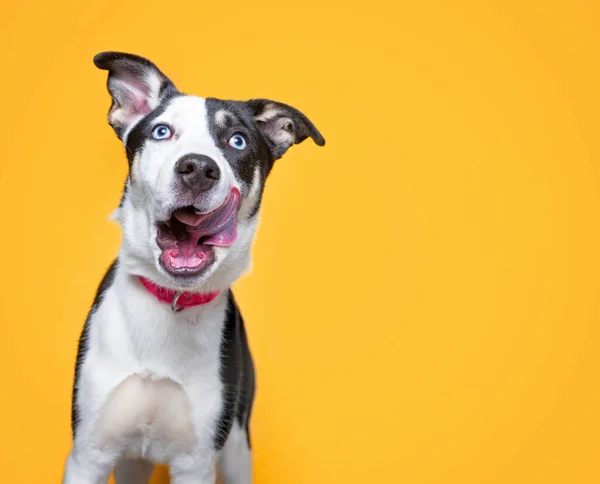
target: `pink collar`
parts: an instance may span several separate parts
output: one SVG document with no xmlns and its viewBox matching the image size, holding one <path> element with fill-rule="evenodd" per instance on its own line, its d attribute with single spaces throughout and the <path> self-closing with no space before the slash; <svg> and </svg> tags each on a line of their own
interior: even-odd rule
<svg viewBox="0 0 600 484">
<path fill-rule="evenodd" d="M 139 278 L 146 289 L 160 301 L 171 305 L 172 312 L 178 312 L 186 308 L 197 306 L 209 303 L 211 301 L 221 292 L 217 290 L 213 292 L 203 293 L 177 291 L 159 286 L 145 278 L 141 276 Z"/>
</svg>

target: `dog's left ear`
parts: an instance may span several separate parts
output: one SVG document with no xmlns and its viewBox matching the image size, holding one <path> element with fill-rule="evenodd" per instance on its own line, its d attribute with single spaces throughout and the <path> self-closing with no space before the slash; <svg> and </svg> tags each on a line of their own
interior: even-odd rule
<svg viewBox="0 0 600 484">
<path fill-rule="evenodd" d="M 144 116 L 154 110 L 165 96 L 178 92 L 172 82 L 150 61 L 137 55 L 115 52 L 104 52 L 94 56 L 94 63 L 100 69 L 109 71 L 107 86 L 112 98 L 108 119 L 118 137 L 122 140 L 132 126 Z"/>
<path fill-rule="evenodd" d="M 291 145 L 300 143 L 310 136 L 318 146 L 325 146 L 325 141 L 323 137 L 311 121 L 302 113 L 296 109 L 286 104 L 264 99 L 254 99 L 246 102 L 256 123 L 270 146 L 275 160 L 281 157 Z"/>
</svg>

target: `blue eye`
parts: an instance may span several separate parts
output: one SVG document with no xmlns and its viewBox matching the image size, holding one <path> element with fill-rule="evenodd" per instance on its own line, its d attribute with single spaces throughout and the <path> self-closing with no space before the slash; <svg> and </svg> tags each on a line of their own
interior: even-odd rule
<svg viewBox="0 0 600 484">
<path fill-rule="evenodd" d="M 229 140 L 228 144 L 232 147 L 236 149 L 241 150 L 245 149 L 247 146 L 247 142 L 244 136 L 240 134 L 234 134 Z"/>
<path fill-rule="evenodd" d="M 169 139 L 172 135 L 170 127 L 164 124 L 160 124 L 155 126 L 152 132 L 152 137 L 156 140 L 162 140 Z"/>
</svg>

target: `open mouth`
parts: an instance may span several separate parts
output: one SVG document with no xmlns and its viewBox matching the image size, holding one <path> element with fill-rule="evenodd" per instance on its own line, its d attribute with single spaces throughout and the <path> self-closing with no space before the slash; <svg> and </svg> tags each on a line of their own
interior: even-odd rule
<svg viewBox="0 0 600 484">
<path fill-rule="evenodd" d="M 162 252 L 159 258 L 161 265 L 171 274 L 177 276 L 196 276 L 202 273 L 214 260 L 214 246 L 227 247 L 233 244 L 237 236 L 237 213 L 240 202 L 240 191 L 236 188 L 232 188 L 223 204 L 214 211 L 207 213 L 198 213 L 193 206 L 181 207 L 173 211 L 169 220 L 157 223 L 157 235 L 156 242 Z"/>
</svg>

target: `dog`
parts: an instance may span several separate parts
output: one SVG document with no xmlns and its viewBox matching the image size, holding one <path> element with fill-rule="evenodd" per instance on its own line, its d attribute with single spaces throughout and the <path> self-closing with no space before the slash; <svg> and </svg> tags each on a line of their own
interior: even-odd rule
<svg viewBox="0 0 600 484">
<path fill-rule="evenodd" d="M 150 60 L 131 54 L 104 51 L 93 58 L 97 68 L 108 71 L 107 87 L 112 99 L 107 120 L 125 147 L 129 168 L 120 204 L 112 217 L 122 226 L 123 237 L 119 253 L 101 282 L 79 339 L 73 390 L 72 413 L 73 443 L 64 468 L 63 484 L 94 484 L 107 482 L 113 470 L 117 484 L 146 484 L 156 464 L 168 464 L 172 484 L 214 484 L 218 473 L 226 484 L 248 484 L 253 482 L 249 425 L 255 390 L 254 368 L 243 321 L 230 287 L 249 268 L 251 246 L 257 225 L 265 182 L 275 163 L 291 146 L 310 138 L 321 147 L 326 141 L 306 115 L 289 105 L 269 100 L 229 101 L 183 94 Z"/>
</svg>

